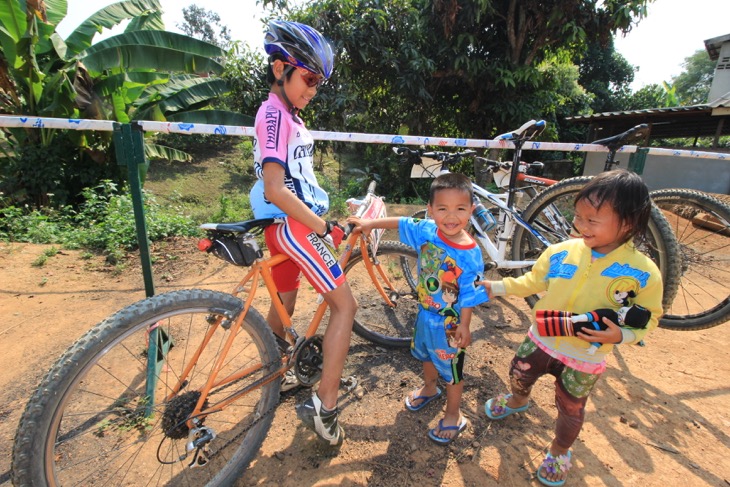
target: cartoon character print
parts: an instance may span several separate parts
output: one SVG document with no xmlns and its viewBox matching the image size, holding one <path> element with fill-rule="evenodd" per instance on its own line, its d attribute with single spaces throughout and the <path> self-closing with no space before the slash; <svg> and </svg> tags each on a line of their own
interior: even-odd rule
<svg viewBox="0 0 730 487">
<path fill-rule="evenodd" d="M 448 342 L 450 347 L 456 348 L 455 341 L 455 335 L 459 322 L 459 313 L 452 305 L 458 301 L 459 289 L 455 281 L 442 281 L 441 285 L 442 293 L 442 300 L 448 305 L 438 312 L 444 317 L 444 326 Z"/>
<path fill-rule="evenodd" d="M 636 297 L 636 293 L 632 290 L 624 291 L 619 290 L 615 290 L 611 298 L 615 303 L 621 305 L 619 306 L 625 307 L 630 305 L 630 298 L 632 299 Z"/>
<path fill-rule="evenodd" d="M 442 316 L 449 345 L 455 348 L 453 339 L 460 321 L 460 315 L 457 305 L 459 297 L 459 290 L 458 279 L 464 271 L 457 266 L 456 261 L 442 250 L 428 241 L 421 247 L 420 258 L 421 271 L 419 275 L 418 299 L 424 309 L 428 309 Z"/>
<path fill-rule="evenodd" d="M 420 269 L 419 276 L 419 284 L 417 290 L 419 303 L 426 309 L 439 309 L 438 303 L 433 299 L 433 295 L 437 294 L 440 289 L 440 283 L 438 277 L 438 272 L 441 260 L 441 250 L 429 242 L 427 242 L 421 246 L 419 265 Z"/>
<path fill-rule="evenodd" d="M 459 294 L 458 278 L 463 272 L 456 264 L 454 259 L 447 256 L 442 262 L 439 271 L 439 279 L 441 286 L 441 299 L 446 305 L 438 313 L 444 317 L 444 326 L 449 346 L 456 349 L 455 342 L 455 336 L 456 330 L 460 322 L 460 314 L 454 305 L 458 302 Z"/>
</svg>

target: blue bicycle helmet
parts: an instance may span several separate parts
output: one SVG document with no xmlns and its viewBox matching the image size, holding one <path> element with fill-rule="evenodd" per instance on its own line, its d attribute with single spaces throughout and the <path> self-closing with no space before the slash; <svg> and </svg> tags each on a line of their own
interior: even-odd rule
<svg viewBox="0 0 730 487">
<path fill-rule="evenodd" d="M 334 64 L 332 48 L 329 43 L 318 31 L 311 27 L 297 22 L 278 20 L 273 20 L 268 23 L 269 29 L 264 38 L 264 47 L 268 55 L 280 54 L 292 65 L 303 68 L 320 75 L 327 79 L 331 76 Z"/>
</svg>

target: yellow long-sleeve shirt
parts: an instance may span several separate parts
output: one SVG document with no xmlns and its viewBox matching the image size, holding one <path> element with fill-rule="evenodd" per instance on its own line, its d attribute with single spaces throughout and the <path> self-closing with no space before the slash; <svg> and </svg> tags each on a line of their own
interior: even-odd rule
<svg viewBox="0 0 730 487">
<path fill-rule="evenodd" d="M 622 301 L 631 290 L 636 296 L 630 299 L 631 303 L 640 305 L 651 311 L 651 319 L 645 329 L 622 328 L 623 339 L 620 343 L 636 343 L 642 340 L 648 331 L 656 327 L 662 312 L 662 297 L 663 289 L 660 272 L 652 260 L 637 250 L 628 242 L 606 255 L 593 260 L 591 249 L 585 245 L 582 239 L 572 239 L 551 246 L 540 256 L 530 272 L 518 278 L 506 278 L 492 283 L 492 296 L 508 294 L 523 297 L 533 294 L 544 293 L 533 309 L 533 316 L 537 309 L 568 311 L 575 313 L 582 313 L 601 308 L 617 309 L 624 305 Z M 532 335 L 546 347 L 567 357 L 590 363 L 602 363 L 613 348 L 613 344 L 603 344 L 593 356 L 586 353 L 590 343 L 575 337 L 541 337 L 534 322 L 531 328 Z"/>
</svg>

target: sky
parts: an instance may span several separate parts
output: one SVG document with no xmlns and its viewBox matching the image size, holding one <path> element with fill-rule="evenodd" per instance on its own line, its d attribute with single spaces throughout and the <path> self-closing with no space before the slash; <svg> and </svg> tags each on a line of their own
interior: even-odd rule
<svg viewBox="0 0 730 487">
<path fill-rule="evenodd" d="M 704 49 L 704 40 L 730 34 L 730 0 L 656 0 L 648 6 L 648 15 L 626 36 L 616 35 L 615 48 L 633 65 L 639 68 L 631 88 L 637 90 L 646 85 L 668 81 L 682 72 L 685 59 L 700 49 Z M 261 23 L 262 12 L 255 0 L 160 0 L 164 11 L 163 17 L 167 30 L 181 32 L 175 25 L 183 23 L 182 9 L 192 4 L 217 13 L 221 18 L 221 23 L 230 29 L 234 40 L 241 40 L 256 48 L 262 49 L 263 27 Z M 64 37 L 96 11 L 116 0 L 68 0 L 68 15 L 57 29 Z"/>
</svg>

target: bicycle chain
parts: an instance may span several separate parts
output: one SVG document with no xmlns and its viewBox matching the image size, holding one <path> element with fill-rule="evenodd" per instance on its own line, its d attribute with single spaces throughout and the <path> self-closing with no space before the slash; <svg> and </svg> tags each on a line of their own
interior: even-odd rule
<svg viewBox="0 0 730 487">
<path fill-rule="evenodd" d="M 278 407 L 279 403 L 277 400 L 270 408 L 244 428 L 230 440 L 214 451 L 210 452 L 208 456 L 210 460 L 215 457 L 220 451 L 222 451 L 230 445 L 238 440 L 243 436 L 253 427 L 269 415 Z M 244 379 L 244 377 L 223 386 L 218 390 L 221 391 L 230 387 Z M 279 360 L 275 360 L 265 364 L 264 370 L 267 370 L 271 367 L 278 364 Z M 271 374 L 281 375 L 277 371 Z"/>
</svg>

